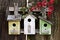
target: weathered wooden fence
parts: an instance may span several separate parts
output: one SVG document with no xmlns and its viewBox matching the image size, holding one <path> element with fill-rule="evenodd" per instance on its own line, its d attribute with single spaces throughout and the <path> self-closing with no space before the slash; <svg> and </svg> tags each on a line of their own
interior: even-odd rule
<svg viewBox="0 0 60 40">
<path fill-rule="evenodd" d="M 19 6 L 25 6 L 26 4 L 24 3 L 26 0 L 0 0 L 0 40 L 14 40 L 15 36 L 10 36 L 8 35 L 8 25 L 7 25 L 7 19 L 6 19 L 7 17 L 6 16 L 8 14 L 8 12 L 6 13 L 6 9 L 8 9 L 9 6 L 13 6 L 13 2 L 18 2 L 19 3 Z M 28 36 L 31 40 L 60 40 L 60 9 L 59 8 L 60 8 L 60 6 L 59 3 L 55 5 L 55 11 L 52 16 L 51 18 L 50 21 L 52 21 L 53 22 L 53 26 L 52 26 L 52 35 L 49 36 L 48 35 L 42 36 L 43 35 L 36 34 L 32 36 Z M 24 34 L 21 34 L 19 36 L 17 36 L 17 40 L 25 40 L 25 35 Z M 57 1 L 60 2 L 59 0 Z M 22 4 L 24 4 L 22 5 Z M 24 1 L 24 2 L 23 1 Z M 8 11 L 8 10 L 7 10 Z M 28 40 L 29 40 L 29 39 Z"/>
</svg>

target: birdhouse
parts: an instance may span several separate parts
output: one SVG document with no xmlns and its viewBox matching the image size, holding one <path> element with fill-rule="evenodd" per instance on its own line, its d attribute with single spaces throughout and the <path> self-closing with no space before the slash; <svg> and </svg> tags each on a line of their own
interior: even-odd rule
<svg viewBox="0 0 60 40">
<path fill-rule="evenodd" d="M 20 33 L 20 19 L 16 18 L 15 15 L 8 15 L 8 19 L 7 17 L 8 23 L 8 34 L 11 35 L 19 35 Z"/>
<path fill-rule="evenodd" d="M 33 15 L 27 14 L 29 15 L 26 15 L 25 19 L 24 17 L 24 34 L 35 34 L 35 21 L 36 17 Z"/>
<path fill-rule="evenodd" d="M 39 21 L 39 33 L 42 35 L 51 35 L 51 27 L 52 23 L 42 18 L 40 18 Z"/>
</svg>

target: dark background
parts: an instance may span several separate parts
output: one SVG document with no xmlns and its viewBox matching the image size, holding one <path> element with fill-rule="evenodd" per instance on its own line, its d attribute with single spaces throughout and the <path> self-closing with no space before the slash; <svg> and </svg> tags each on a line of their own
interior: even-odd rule
<svg viewBox="0 0 60 40">
<path fill-rule="evenodd" d="M 10 36 L 8 33 L 8 25 L 7 22 L 8 24 L 7 19 L 7 14 L 9 14 L 8 9 L 9 6 L 13 6 L 13 2 L 18 2 L 19 4 L 19 6 L 26 6 L 26 0 L 0 0 L 0 40 L 16 40 L 15 37 L 17 37 L 17 40 L 25 40 L 25 35 L 23 34 L 18 35 L 20 36 Z M 55 0 L 55 4 L 54 5 L 55 9 L 54 12 L 51 17 L 50 20 L 51 21 L 53 22 L 52 31 L 52 35 L 48 36 L 49 35 L 42 36 L 38 34 L 30 36 L 28 36 L 28 40 L 30 39 L 33 40 L 60 40 L 60 0 Z M 38 1 L 40 0 L 36 0 Z M 24 2 L 24 3 L 23 4 L 23 2 Z M 22 23 L 22 25 L 23 25 L 23 24 Z M 38 25 L 38 24 L 37 23 L 37 25 Z"/>
</svg>

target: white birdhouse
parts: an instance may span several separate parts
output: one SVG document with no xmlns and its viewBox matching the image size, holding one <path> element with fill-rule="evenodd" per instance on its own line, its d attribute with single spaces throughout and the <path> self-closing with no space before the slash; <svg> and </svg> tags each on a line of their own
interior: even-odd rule
<svg viewBox="0 0 60 40">
<path fill-rule="evenodd" d="M 11 35 L 19 35 L 20 33 L 20 19 L 16 18 L 15 19 L 15 15 L 8 15 L 8 19 L 7 17 L 8 23 L 8 34 Z"/>
<path fill-rule="evenodd" d="M 36 17 L 32 15 L 28 14 L 24 19 L 24 34 L 35 34 L 35 21 Z"/>
<path fill-rule="evenodd" d="M 52 23 L 40 17 L 39 22 L 39 33 L 42 35 L 51 35 L 51 27 Z"/>
</svg>

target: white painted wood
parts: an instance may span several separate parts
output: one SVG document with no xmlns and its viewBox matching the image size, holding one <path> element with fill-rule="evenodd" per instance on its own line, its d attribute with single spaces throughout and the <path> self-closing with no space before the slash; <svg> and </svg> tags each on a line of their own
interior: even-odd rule
<svg viewBox="0 0 60 40">
<path fill-rule="evenodd" d="M 9 11 L 14 11 L 14 7 L 9 7 Z M 18 7 L 18 11 L 21 11 L 19 10 L 23 7 Z"/>
<path fill-rule="evenodd" d="M 35 29 L 35 33 L 39 33 L 39 29 Z M 21 29 L 21 33 L 24 33 L 24 31 L 25 30 Z"/>
<path fill-rule="evenodd" d="M 8 15 L 7 20 L 14 20 L 15 18 L 15 16 L 13 15 Z"/>
<path fill-rule="evenodd" d="M 24 34 L 35 34 L 35 18 L 30 15 L 28 15 L 24 20 Z M 28 19 L 31 19 L 31 22 L 28 22 Z"/>
<path fill-rule="evenodd" d="M 17 17 L 14 15 L 8 15 L 7 20 L 20 20 L 21 22 L 21 15 L 18 15 Z"/>
<path fill-rule="evenodd" d="M 14 11 L 14 7 L 9 7 L 9 11 Z"/>
</svg>

